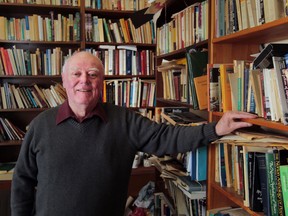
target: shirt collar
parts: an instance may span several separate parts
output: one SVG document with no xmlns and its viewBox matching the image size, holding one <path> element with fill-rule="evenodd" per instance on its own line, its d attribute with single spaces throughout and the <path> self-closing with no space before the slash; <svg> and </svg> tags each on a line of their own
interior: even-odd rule
<svg viewBox="0 0 288 216">
<path fill-rule="evenodd" d="M 74 118 L 76 121 L 76 117 L 69 105 L 67 99 L 59 108 L 56 118 L 56 123 L 57 125 L 69 118 Z M 107 122 L 107 116 L 102 104 L 103 103 L 97 103 L 96 107 L 82 120 L 82 122 L 86 119 L 95 116 L 101 117 L 102 121 Z"/>
</svg>

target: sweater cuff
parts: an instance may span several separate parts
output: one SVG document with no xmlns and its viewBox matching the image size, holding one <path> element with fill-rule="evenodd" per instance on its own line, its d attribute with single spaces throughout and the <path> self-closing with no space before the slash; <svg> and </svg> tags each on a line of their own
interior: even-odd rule
<svg viewBox="0 0 288 216">
<path fill-rule="evenodd" d="M 208 143 L 212 142 L 220 138 L 221 137 L 217 135 L 216 132 L 215 127 L 217 123 L 218 122 L 212 122 L 207 124 L 206 124 L 204 128 L 204 134 Z"/>
</svg>

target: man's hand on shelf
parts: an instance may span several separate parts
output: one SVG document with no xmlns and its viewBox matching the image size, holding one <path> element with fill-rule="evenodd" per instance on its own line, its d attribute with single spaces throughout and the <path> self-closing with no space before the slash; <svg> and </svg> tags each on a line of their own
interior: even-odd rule
<svg viewBox="0 0 288 216">
<path fill-rule="evenodd" d="M 215 128 L 217 136 L 222 136 L 230 133 L 237 129 L 245 127 L 249 127 L 253 125 L 252 124 L 247 122 L 242 121 L 241 119 L 252 119 L 257 117 L 257 115 L 245 112 L 235 111 L 228 111 L 230 112 L 225 112 L 221 118 L 216 125 L 216 128 Z"/>
</svg>

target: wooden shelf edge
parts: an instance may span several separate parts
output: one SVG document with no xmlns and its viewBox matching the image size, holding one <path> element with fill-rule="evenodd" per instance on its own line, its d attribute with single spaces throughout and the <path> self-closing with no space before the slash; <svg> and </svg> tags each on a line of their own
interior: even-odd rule
<svg viewBox="0 0 288 216">
<path fill-rule="evenodd" d="M 251 123 L 255 125 L 257 125 L 269 128 L 274 129 L 280 130 L 288 132 L 288 126 L 283 124 L 284 123 L 277 122 L 266 120 L 263 118 L 258 118 L 254 119 L 243 119 L 243 121 Z M 212 116 L 216 116 L 221 117 L 223 114 L 223 112 L 211 112 Z"/>
<path fill-rule="evenodd" d="M 238 206 L 242 208 L 246 211 L 251 215 L 258 216 L 264 216 L 264 213 L 262 212 L 255 212 L 249 209 L 249 207 L 244 206 L 243 202 L 243 198 L 232 189 L 234 188 L 229 188 L 225 187 L 225 188 L 222 187 L 217 183 L 214 182 L 210 184 L 211 189 L 215 189 L 216 190 L 224 196 L 233 202 Z"/>
<path fill-rule="evenodd" d="M 2 43 L 9 44 L 28 44 L 28 45 L 32 44 L 49 45 L 56 46 L 54 45 L 61 46 L 59 45 L 68 46 L 66 45 L 73 46 L 80 46 L 81 44 L 81 42 L 79 41 L 38 41 L 22 40 L 0 40 L 0 44 L 4 44 Z"/>
<path fill-rule="evenodd" d="M 185 56 L 185 52 L 186 54 L 187 49 L 189 49 L 189 47 L 202 48 L 208 46 L 208 40 L 203 40 L 205 41 L 202 41 L 190 46 L 187 46 L 187 47 L 172 51 L 168 53 L 162 54 L 156 56 L 157 59 L 170 59 L 170 60 L 174 58 L 176 59 L 180 58 L 184 58 Z"/>
<path fill-rule="evenodd" d="M 61 75 L 33 75 L 35 76 L 29 75 L 0 75 L 0 79 L 61 79 Z"/>
<path fill-rule="evenodd" d="M 129 16 L 134 13 L 136 12 L 132 10 L 109 10 L 105 9 L 89 8 L 85 7 L 85 12 L 95 13 L 99 13 L 103 14 L 101 13 L 110 14 L 118 14 L 129 15 Z"/>
<path fill-rule="evenodd" d="M 238 43 L 244 41 L 248 39 L 259 41 L 258 35 L 260 37 L 266 34 L 267 33 L 271 34 L 271 32 L 275 34 L 275 38 L 277 33 L 277 38 L 282 39 L 287 38 L 286 34 L 281 34 L 280 35 L 278 31 L 273 31 L 273 29 L 281 30 L 286 32 L 287 34 L 288 21 L 288 17 L 283 17 L 283 18 L 270 22 L 251 28 L 246 29 L 227 35 L 212 39 L 212 43 L 216 44 L 219 43 L 227 43 L 232 42 L 230 43 L 236 42 Z"/>
<path fill-rule="evenodd" d="M 162 98 L 156 98 L 157 102 L 160 102 L 169 104 L 177 106 L 183 106 L 193 108 L 193 105 L 191 105 L 186 102 L 182 102 L 174 100 L 170 100 Z"/>
<path fill-rule="evenodd" d="M 111 79 L 124 79 L 136 77 L 144 79 L 155 79 L 155 75 L 105 75 L 104 78 L 108 80 Z"/>
<path fill-rule="evenodd" d="M 124 43 L 108 42 L 85 42 L 86 46 L 97 46 L 104 45 L 121 46 L 134 46 L 132 45 L 139 47 L 144 47 L 155 48 L 156 46 L 156 44 L 151 43 L 147 44 L 149 43 L 133 43 L 135 42 L 128 43 Z"/>
<path fill-rule="evenodd" d="M 22 140 L 8 140 L 0 142 L 0 146 L 20 146 L 22 142 Z"/>
<path fill-rule="evenodd" d="M 1 1 L 0 6 L 13 7 L 27 7 L 32 8 L 30 7 L 37 8 L 42 8 L 59 9 L 63 10 L 67 9 L 71 10 L 72 9 L 76 10 L 80 10 L 80 6 L 75 6 L 63 5 L 43 4 L 36 4 L 20 3 L 8 3 L 2 2 Z"/>
</svg>

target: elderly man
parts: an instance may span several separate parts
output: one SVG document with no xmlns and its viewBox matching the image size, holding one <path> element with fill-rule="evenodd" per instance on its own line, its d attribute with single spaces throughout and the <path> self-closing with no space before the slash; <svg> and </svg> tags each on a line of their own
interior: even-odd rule
<svg viewBox="0 0 288 216">
<path fill-rule="evenodd" d="M 238 128 L 251 126 L 251 124 L 239 121 L 243 118 L 255 118 L 255 115 L 241 112 L 231 112 L 225 113 L 218 123 L 211 123 L 195 127 L 178 127 L 155 123 L 128 109 L 109 104 L 103 104 L 99 99 L 102 91 L 104 75 L 103 65 L 98 58 L 87 52 L 77 52 L 64 63 L 62 76 L 63 84 L 67 92 L 68 100 L 61 105 L 43 112 L 36 117 L 31 123 L 22 145 L 21 151 L 16 166 L 12 183 L 12 199 L 11 204 L 12 216 L 36 215 L 41 216 L 122 216 L 124 211 L 128 185 L 132 165 L 135 154 L 138 151 L 159 155 L 189 151 L 198 147 L 206 145 L 220 136 L 227 134 Z"/>
</svg>

